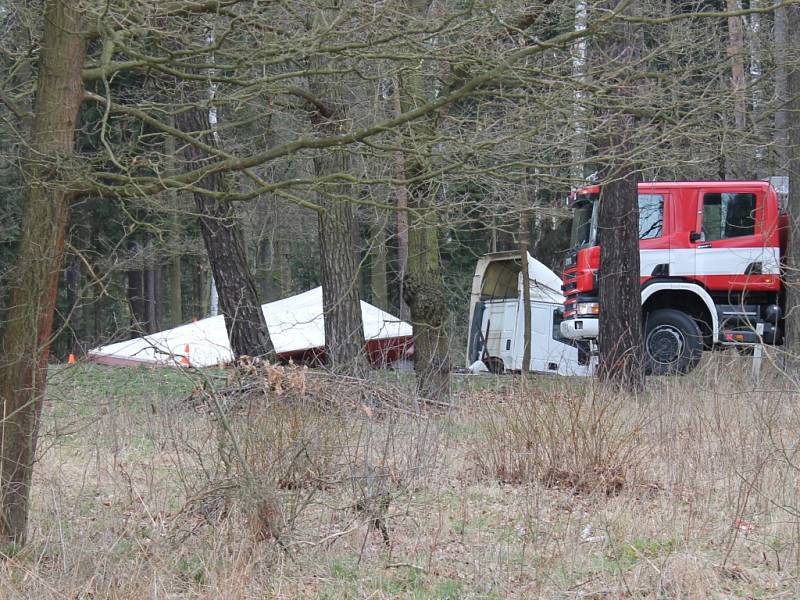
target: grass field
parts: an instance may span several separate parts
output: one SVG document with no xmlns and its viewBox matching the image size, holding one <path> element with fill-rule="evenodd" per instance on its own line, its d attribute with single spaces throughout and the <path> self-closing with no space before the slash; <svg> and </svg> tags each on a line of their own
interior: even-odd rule
<svg viewBox="0 0 800 600">
<path fill-rule="evenodd" d="M 798 493 L 800 418 L 796 396 L 768 367 L 758 387 L 749 379 L 747 359 L 719 354 L 689 377 L 651 379 L 641 399 L 609 394 L 589 381 L 547 378 L 461 377 L 450 406 L 418 407 L 408 395 L 409 380 L 381 374 L 367 386 L 299 372 L 255 372 L 235 383 L 248 390 L 234 398 L 224 371 L 147 370 L 80 365 L 52 368 L 36 469 L 30 545 L 12 554 L 0 573 L 0 597 L 5 598 L 674 598 L 800 598 L 800 500 Z M 215 401 L 226 408 L 225 418 L 217 418 Z"/>
</svg>

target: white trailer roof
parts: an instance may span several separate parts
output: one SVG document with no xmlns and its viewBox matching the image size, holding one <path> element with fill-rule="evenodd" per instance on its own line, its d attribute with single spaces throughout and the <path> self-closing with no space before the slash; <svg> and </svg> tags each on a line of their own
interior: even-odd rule
<svg viewBox="0 0 800 600">
<path fill-rule="evenodd" d="M 189 344 L 189 362 L 195 366 L 211 366 L 231 361 L 233 356 L 231 351 L 223 316 L 219 315 L 142 337 L 95 348 L 89 351 L 89 358 L 102 362 L 117 362 L 121 364 L 176 364 L 184 354 L 185 345 Z M 270 336 L 277 353 L 282 354 L 325 347 L 324 323 L 322 307 L 322 288 L 318 287 L 300 294 L 262 305 Z M 366 341 L 401 338 L 413 335 L 411 325 L 376 307 L 362 301 L 361 306 Z"/>
</svg>

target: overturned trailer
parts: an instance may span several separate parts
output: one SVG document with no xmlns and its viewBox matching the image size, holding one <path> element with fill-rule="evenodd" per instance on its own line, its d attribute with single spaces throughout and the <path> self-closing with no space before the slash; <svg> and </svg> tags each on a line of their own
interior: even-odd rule
<svg viewBox="0 0 800 600">
<path fill-rule="evenodd" d="M 478 260 L 473 281 L 470 302 L 467 364 L 468 368 L 480 360 L 491 372 L 522 371 L 524 347 L 524 319 L 523 276 L 519 252 L 500 252 L 485 255 Z M 588 344 L 567 339 L 561 335 L 564 296 L 561 291 L 561 279 L 541 262 L 527 254 L 527 265 L 530 287 L 531 327 L 531 348 L 530 371 L 582 376 L 590 374 L 593 366 Z"/>
<path fill-rule="evenodd" d="M 88 359 L 93 362 L 112 365 L 211 366 L 231 362 L 233 358 L 223 315 L 207 318 L 164 331 L 95 348 L 89 351 Z M 284 362 L 315 364 L 323 362 L 325 357 L 325 342 L 322 288 L 318 287 L 303 293 L 263 305 L 262 309 L 278 359 Z M 374 306 L 362 301 L 361 306 L 367 356 L 374 367 L 386 367 L 404 359 L 411 350 L 413 342 L 411 325 Z"/>
</svg>

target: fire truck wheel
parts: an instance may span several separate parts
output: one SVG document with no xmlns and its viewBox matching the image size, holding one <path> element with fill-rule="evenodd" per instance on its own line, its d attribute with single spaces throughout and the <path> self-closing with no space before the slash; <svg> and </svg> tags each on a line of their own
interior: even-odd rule
<svg viewBox="0 0 800 600">
<path fill-rule="evenodd" d="M 702 353 L 702 334 L 695 320 L 681 311 L 670 309 L 654 310 L 646 316 L 644 342 L 646 366 L 647 373 L 651 375 L 664 375 L 678 373 L 684 374 L 692 370 L 700 360 Z"/>
</svg>

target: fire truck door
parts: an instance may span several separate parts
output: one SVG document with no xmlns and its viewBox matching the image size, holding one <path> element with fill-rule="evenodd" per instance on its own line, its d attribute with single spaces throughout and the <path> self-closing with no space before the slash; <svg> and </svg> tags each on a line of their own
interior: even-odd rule
<svg viewBox="0 0 800 600">
<path fill-rule="evenodd" d="M 772 262 L 769 248 L 765 248 L 759 215 L 763 212 L 763 202 L 757 189 L 749 190 L 728 191 L 720 190 L 701 190 L 698 200 L 698 228 L 699 238 L 695 242 L 696 278 L 710 290 L 733 290 L 758 285 L 760 278 L 771 278 Z"/>
</svg>

